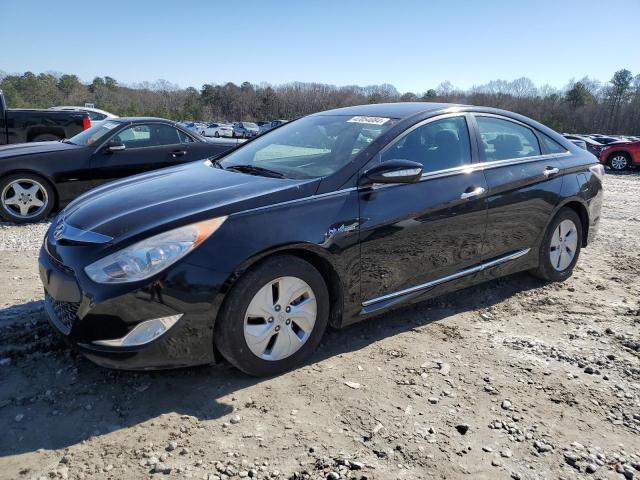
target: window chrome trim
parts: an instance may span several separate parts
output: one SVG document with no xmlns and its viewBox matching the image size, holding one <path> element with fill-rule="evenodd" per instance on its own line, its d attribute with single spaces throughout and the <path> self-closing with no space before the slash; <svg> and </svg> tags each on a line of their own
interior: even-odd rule
<svg viewBox="0 0 640 480">
<path fill-rule="evenodd" d="M 487 269 L 519 258 L 529 253 L 531 249 L 526 248 L 498 258 L 488 262 L 485 262 L 470 268 L 462 270 L 453 274 L 443 277 L 418 285 L 378 297 L 362 302 L 362 307 L 367 307 L 371 305 L 413 293 L 432 287 Z"/>
<path fill-rule="evenodd" d="M 498 160 L 490 162 L 480 162 L 453 168 L 434 171 L 432 172 L 423 173 L 417 183 L 432 179 L 446 177 L 463 174 L 469 174 L 474 172 L 509 166 L 536 162 L 548 159 L 553 159 L 561 157 L 567 157 L 572 156 L 572 152 L 567 152 L 556 154 L 549 154 L 527 157 L 519 157 L 511 159 Z M 377 190 L 382 188 L 395 187 L 403 185 L 409 185 L 411 184 L 398 183 L 396 184 L 374 184 L 371 188 Z"/>
</svg>

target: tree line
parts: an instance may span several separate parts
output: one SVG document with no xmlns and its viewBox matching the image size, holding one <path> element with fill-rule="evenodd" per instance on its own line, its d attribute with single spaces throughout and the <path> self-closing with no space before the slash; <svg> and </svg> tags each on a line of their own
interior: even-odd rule
<svg viewBox="0 0 640 480">
<path fill-rule="evenodd" d="M 623 69 L 614 73 L 610 81 L 602 83 L 588 77 L 570 81 L 563 89 L 546 85 L 539 88 L 526 76 L 512 81 L 497 80 L 465 90 L 456 88 L 448 81 L 420 93 L 412 92 L 400 93 L 394 86 L 387 84 L 367 86 L 337 86 L 318 83 L 295 82 L 279 85 L 244 83 L 206 84 L 199 90 L 193 87 L 181 88 L 164 80 L 130 85 L 119 84 L 112 76 L 97 77 L 89 84 L 83 82 L 74 74 L 40 73 L 6 74 L 0 70 L 0 87 L 4 92 L 9 106 L 19 108 L 45 108 L 56 105 L 83 105 L 91 102 L 97 107 L 122 116 L 155 116 L 179 120 L 200 120 L 217 121 L 291 119 L 319 111 L 351 105 L 386 102 L 411 102 L 415 101 L 446 102 L 497 107 L 517 112 L 535 119 L 561 132 L 628 134 L 640 134 L 640 74 L 633 75 L 629 70 Z"/>
</svg>

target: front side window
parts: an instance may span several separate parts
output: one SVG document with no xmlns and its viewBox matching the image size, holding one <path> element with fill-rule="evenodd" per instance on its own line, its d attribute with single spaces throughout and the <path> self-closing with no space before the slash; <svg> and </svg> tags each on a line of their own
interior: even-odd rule
<svg viewBox="0 0 640 480">
<path fill-rule="evenodd" d="M 126 128 L 114 136 L 111 141 L 115 143 L 121 143 L 125 145 L 127 149 L 142 148 L 169 145 L 181 143 L 176 129 L 168 125 L 160 124 L 150 124 L 148 125 L 137 125 Z"/>
<path fill-rule="evenodd" d="M 492 117 L 477 116 L 476 119 L 480 136 L 480 150 L 484 152 L 484 161 L 492 161 L 512 159 L 541 155 L 540 147 L 536 136 L 532 130 L 522 125 L 510 121 Z"/>
<path fill-rule="evenodd" d="M 465 118 L 461 116 L 433 121 L 417 128 L 390 146 L 382 155 L 382 161 L 388 161 L 394 159 L 404 159 L 413 161 L 423 164 L 423 172 L 426 173 L 463 166 L 471 163 L 469 132 Z"/>
<path fill-rule="evenodd" d="M 268 132 L 224 157 L 219 164 L 224 168 L 231 168 L 241 166 L 259 167 L 275 171 L 286 177 L 295 178 L 314 178 L 331 175 L 346 165 L 353 157 L 394 124 L 397 120 L 389 118 L 339 115 L 314 115 L 286 124 L 279 128 Z"/>
</svg>

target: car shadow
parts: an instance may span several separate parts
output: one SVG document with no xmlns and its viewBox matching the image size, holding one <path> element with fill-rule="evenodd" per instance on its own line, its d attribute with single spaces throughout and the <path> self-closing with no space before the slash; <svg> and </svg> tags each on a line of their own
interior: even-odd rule
<svg viewBox="0 0 640 480">
<path fill-rule="evenodd" d="M 156 372 L 128 372 L 109 370 L 97 366 L 73 352 L 52 329 L 44 318 L 41 301 L 0 309 L 0 358 L 11 358 L 11 363 L 0 367 L 0 457 L 31 452 L 41 449 L 63 449 L 87 439 L 154 420 L 164 414 L 189 415 L 201 420 L 218 419 L 231 414 L 235 407 L 228 396 L 247 388 L 275 380 L 248 377 L 226 364 Z M 360 323 L 338 330 L 328 330 L 320 347 L 307 363 L 305 367 L 347 352 L 357 351 L 385 338 L 442 320 L 456 314 L 492 306 L 519 292 L 541 287 L 544 283 L 526 274 L 516 274 L 409 306 L 401 307 Z M 15 316 L 20 312 L 32 312 L 26 322 L 3 324 L 3 318 Z"/>
</svg>

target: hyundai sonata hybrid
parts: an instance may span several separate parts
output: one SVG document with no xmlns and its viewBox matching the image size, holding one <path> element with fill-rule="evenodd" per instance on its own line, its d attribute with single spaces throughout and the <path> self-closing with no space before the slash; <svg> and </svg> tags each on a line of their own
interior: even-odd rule
<svg viewBox="0 0 640 480">
<path fill-rule="evenodd" d="M 546 281 L 563 281 L 570 276 L 581 251 L 596 235 L 600 217 L 604 170 L 595 157 L 550 129 L 526 117 L 498 109 L 435 103 L 394 103 L 341 108 L 304 117 L 258 137 L 219 158 L 190 163 L 133 176 L 91 190 L 68 205 L 51 224 L 39 256 L 40 272 L 45 291 L 45 307 L 52 324 L 89 359 L 103 366 L 127 369 L 161 369 L 211 363 L 223 358 L 251 375 L 274 375 L 302 362 L 318 345 L 327 326 L 342 327 L 395 307 L 520 271 L 530 271 Z"/>
</svg>

